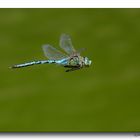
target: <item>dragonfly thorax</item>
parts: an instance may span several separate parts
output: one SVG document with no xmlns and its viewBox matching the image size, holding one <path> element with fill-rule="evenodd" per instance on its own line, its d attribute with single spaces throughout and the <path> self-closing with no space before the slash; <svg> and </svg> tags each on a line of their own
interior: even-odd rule
<svg viewBox="0 0 140 140">
<path fill-rule="evenodd" d="M 78 56 L 74 56 L 70 58 L 69 61 L 69 66 L 80 66 L 80 58 Z"/>
<path fill-rule="evenodd" d="M 86 67 L 90 66 L 91 64 L 91 60 L 90 60 L 86 57 L 78 56 L 80 55 L 76 55 L 72 57 L 71 57 L 69 61 L 69 66 L 80 67 L 81 67 L 81 68 L 85 66 Z"/>
</svg>

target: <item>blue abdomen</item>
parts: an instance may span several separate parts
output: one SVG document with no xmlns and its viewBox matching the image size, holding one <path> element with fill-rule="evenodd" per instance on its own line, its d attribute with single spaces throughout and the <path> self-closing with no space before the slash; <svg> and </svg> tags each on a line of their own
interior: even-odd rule
<svg viewBox="0 0 140 140">
<path fill-rule="evenodd" d="M 63 59 L 61 60 L 57 60 L 56 63 L 62 65 L 68 65 L 68 60 L 67 59 Z"/>
</svg>

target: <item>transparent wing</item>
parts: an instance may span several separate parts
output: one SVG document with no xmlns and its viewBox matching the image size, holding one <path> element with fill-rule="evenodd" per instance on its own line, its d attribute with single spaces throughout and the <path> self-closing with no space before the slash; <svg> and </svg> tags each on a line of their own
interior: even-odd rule
<svg viewBox="0 0 140 140">
<path fill-rule="evenodd" d="M 75 53 L 76 51 L 73 46 L 72 43 L 70 36 L 66 34 L 62 34 L 60 38 L 60 46 L 63 50 L 64 49 L 65 52 L 69 54 Z"/>
<path fill-rule="evenodd" d="M 68 56 L 64 54 L 55 48 L 48 44 L 46 45 L 44 45 L 42 46 L 43 50 L 44 53 L 47 58 L 53 60 L 58 60 L 68 57 Z"/>
</svg>

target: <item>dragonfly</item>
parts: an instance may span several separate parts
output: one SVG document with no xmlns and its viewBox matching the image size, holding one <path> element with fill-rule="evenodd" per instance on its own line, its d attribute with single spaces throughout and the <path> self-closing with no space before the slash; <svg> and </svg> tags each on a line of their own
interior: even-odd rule
<svg viewBox="0 0 140 140">
<path fill-rule="evenodd" d="M 66 68 L 65 72 L 69 72 L 81 69 L 81 68 L 88 67 L 91 65 L 92 61 L 87 57 L 83 57 L 80 55 L 81 51 L 76 51 L 74 47 L 73 46 L 70 36 L 66 34 L 62 34 L 60 37 L 60 41 L 59 44 L 61 48 L 62 49 L 63 49 L 65 53 L 62 52 L 52 46 L 48 44 L 42 46 L 43 51 L 45 56 L 49 59 L 45 60 L 43 60 L 33 61 L 25 63 L 14 65 L 10 68 L 21 68 L 30 66 L 34 65 L 43 64 L 57 64 Z"/>
</svg>

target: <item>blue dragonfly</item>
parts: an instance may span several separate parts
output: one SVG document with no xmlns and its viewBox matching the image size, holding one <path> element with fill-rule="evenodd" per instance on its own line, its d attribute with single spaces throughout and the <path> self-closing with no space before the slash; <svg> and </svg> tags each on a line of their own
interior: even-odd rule
<svg viewBox="0 0 140 140">
<path fill-rule="evenodd" d="M 80 55 L 80 51 L 76 51 L 74 47 L 73 46 L 70 36 L 66 34 L 62 34 L 60 37 L 60 47 L 67 53 L 64 53 L 60 51 L 48 44 L 42 46 L 43 50 L 43 51 L 45 55 L 48 59 L 49 60 L 45 60 L 33 61 L 21 64 L 14 65 L 10 68 L 20 68 L 34 65 L 43 64 L 50 64 L 54 63 L 64 67 L 67 68 L 66 71 L 67 72 L 68 72 L 80 69 L 85 67 L 89 67 L 90 66 L 92 61 L 87 58 L 88 57 L 83 57 Z"/>
</svg>

